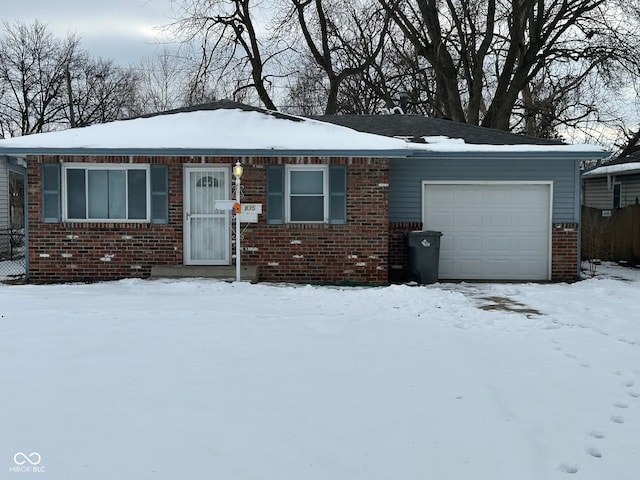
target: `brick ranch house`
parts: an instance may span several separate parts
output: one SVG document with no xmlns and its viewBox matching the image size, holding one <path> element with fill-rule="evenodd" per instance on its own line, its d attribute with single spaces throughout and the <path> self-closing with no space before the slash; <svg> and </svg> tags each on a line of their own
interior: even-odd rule
<svg viewBox="0 0 640 480">
<path fill-rule="evenodd" d="M 401 232 L 413 229 L 437 229 L 443 232 L 440 269 L 442 279 L 569 280 L 578 274 L 579 186 L 579 161 L 604 157 L 607 153 L 592 147 L 564 145 L 415 116 L 330 117 L 318 121 L 272 112 L 228 101 L 221 102 L 84 128 L 0 140 L 0 156 L 26 158 L 28 189 L 28 278 L 34 282 L 90 281 L 151 276 L 153 269 L 195 267 L 210 271 L 233 264 L 234 243 L 231 214 L 217 202 L 234 198 L 231 168 L 237 161 L 243 165 L 242 203 L 262 205 L 262 212 L 254 223 L 242 224 L 242 264 L 256 266 L 262 281 L 380 284 L 404 280 L 407 259 Z M 394 138 L 388 126 L 402 122 L 410 141 Z M 361 122 L 348 128 L 331 123 Z"/>
</svg>

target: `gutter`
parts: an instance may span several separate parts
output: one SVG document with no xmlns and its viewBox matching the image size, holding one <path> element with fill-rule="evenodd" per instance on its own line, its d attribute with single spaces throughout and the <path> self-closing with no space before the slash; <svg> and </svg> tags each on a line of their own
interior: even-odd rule
<svg viewBox="0 0 640 480">
<path fill-rule="evenodd" d="M 609 156 L 610 152 L 596 151 L 547 151 L 543 150 L 531 151 L 484 151 L 480 150 L 450 151 L 443 151 L 408 148 L 404 149 L 375 150 L 363 149 L 352 150 L 340 149 L 329 149 L 325 150 L 311 149 L 264 149 L 198 148 L 123 148 L 119 149 L 109 148 L 68 148 L 0 147 L 0 154 L 11 156 L 64 155 L 75 156 L 79 155 L 98 156 L 198 156 L 231 157 L 251 156 L 266 157 L 280 156 L 285 157 L 359 157 L 382 158 L 449 159 L 469 159 L 478 160 L 506 158 L 516 160 L 552 159 L 597 160 Z"/>
<path fill-rule="evenodd" d="M 374 150 L 353 150 L 333 149 L 327 150 L 305 149 L 233 149 L 225 148 L 219 149 L 197 148 L 190 149 L 172 148 L 124 148 L 120 149 L 106 148 L 36 148 L 16 147 L 0 148 L 0 154 L 20 157 L 46 155 L 91 156 L 156 156 L 160 157 L 177 156 L 245 157 L 249 156 L 258 157 L 342 157 L 399 158 L 407 157 L 412 155 L 412 150 L 408 149 Z"/>
</svg>

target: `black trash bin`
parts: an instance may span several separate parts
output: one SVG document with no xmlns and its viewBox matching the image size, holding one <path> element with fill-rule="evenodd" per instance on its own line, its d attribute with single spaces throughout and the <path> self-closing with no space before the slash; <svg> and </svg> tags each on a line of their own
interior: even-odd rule
<svg viewBox="0 0 640 480">
<path fill-rule="evenodd" d="M 404 233 L 407 239 L 408 253 L 408 280 L 422 284 L 430 284 L 438 281 L 439 251 L 442 232 L 425 230 L 423 231 L 413 231 Z"/>
</svg>

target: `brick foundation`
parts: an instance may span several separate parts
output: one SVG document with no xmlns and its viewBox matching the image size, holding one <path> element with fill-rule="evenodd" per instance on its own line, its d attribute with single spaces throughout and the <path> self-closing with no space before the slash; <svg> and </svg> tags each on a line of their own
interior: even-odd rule
<svg viewBox="0 0 640 480">
<path fill-rule="evenodd" d="M 200 157 L 30 157 L 28 161 L 29 219 L 29 275 L 32 282 L 96 281 L 134 277 L 148 277 L 153 265 L 183 265 L 183 166 L 187 164 L 202 165 Z M 243 158 L 243 203 L 261 203 L 264 208 L 257 224 L 243 224 L 242 246 L 243 263 L 259 266 L 260 280 L 319 283 L 386 283 L 388 279 L 388 163 L 387 159 L 305 158 Z M 164 225 L 145 223 L 90 223 L 78 222 L 42 223 L 41 163 L 59 161 L 101 163 L 160 163 L 169 165 L 169 223 Z M 266 165 L 281 163 L 299 163 L 322 164 L 327 163 L 347 165 L 347 221 L 346 225 L 305 224 L 266 225 Z M 233 165 L 237 158 L 206 158 L 203 163 Z M 236 250 L 232 243 L 231 252 Z"/>
</svg>

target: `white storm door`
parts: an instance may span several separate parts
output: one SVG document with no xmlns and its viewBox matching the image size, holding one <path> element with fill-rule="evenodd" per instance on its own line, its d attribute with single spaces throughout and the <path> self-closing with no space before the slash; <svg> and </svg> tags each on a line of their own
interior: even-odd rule
<svg viewBox="0 0 640 480">
<path fill-rule="evenodd" d="M 229 169 L 224 167 L 185 167 L 184 183 L 184 264 L 189 265 L 228 265 L 230 261 L 230 226 L 229 212 L 225 210 L 217 210 L 215 206 L 216 201 L 229 199 Z"/>
</svg>

